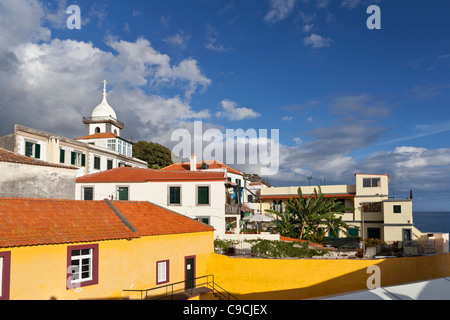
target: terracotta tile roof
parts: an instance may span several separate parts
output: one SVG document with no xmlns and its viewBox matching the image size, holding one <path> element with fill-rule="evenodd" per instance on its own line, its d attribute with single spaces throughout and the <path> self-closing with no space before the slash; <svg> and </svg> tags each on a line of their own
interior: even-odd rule
<svg viewBox="0 0 450 320">
<path fill-rule="evenodd" d="M 30 199 L 15 198 L 0 198 L 0 247 L 6 247 L 83 242 L 120 239 L 138 236 L 122 223 L 105 202 L 58 200 Z"/>
<path fill-rule="evenodd" d="M 148 202 L 114 202 L 113 204 L 138 231 L 134 232 L 122 222 L 106 201 L 84 201 L 12 198 L 0 198 L 0 247 L 9 247 L 88 242 L 132 238 L 146 236 L 213 231 L 211 227 L 166 209 L 159 207 Z"/>
<path fill-rule="evenodd" d="M 117 138 L 118 136 L 114 134 L 109 132 L 110 133 L 97 133 L 92 135 L 81 137 L 74 140 L 83 140 L 96 139 L 113 138 Z"/>
<path fill-rule="evenodd" d="M 282 236 L 280 234 L 280 241 L 291 242 L 308 243 L 309 243 L 309 247 L 312 248 L 319 249 L 323 249 L 324 247 L 323 245 L 311 242 L 304 240 L 298 239 Z"/>
<path fill-rule="evenodd" d="M 76 183 L 92 183 L 133 182 L 147 182 L 178 181 L 226 181 L 223 172 L 194 172 L 188 171 L 184 172 L 174 171 L 167 171 L 130 167 L 121 167 L 113 169 L 77 178 Z"/>
<path fill-rule="evenodd" d="M 0 148 L 0 162 L 5 162 L 21 164 L 30 165 L 42 166 L 59 168 L 72 169 L 77 170 L 78 168 L 71 166 L 64 165 L 51 163 L 49 162 L 36 159 L 16 154 L 12 152 L 2 148 Z"/>
<path fill-rule="evenodd" d="M 202 169 L 202 164 L 205 163 L 209 165 L 209 169 L 217 169 L 226 168 L 228 172 L 244 176 L 245 175 L 241 172 L 232 168 L 231 167 L 216 160 L 208 160 L 201 162 L 197 163 L 197 170 L 202 170 L 204 171 L 206 169 Z M 185 162 L 183 163 L 173 164 L 161 169 L 161 170 L 176 171 L 190 171 L 190 164 L 189 162 Z"/>
<path fill-rule="evenodd" d="M 263 200 L 288 200 L 292 197 L 297 199 L 300 197 L 297 195 L 264 195 L 260 198 Z M 355 198 L 355 194 L 345 193 L 347 194 L 324 194 L 324 198 L 349 199 L 351 199 Z M 305 199 L 312 195 L 309 194 L 304 194 L 303 197 Z"/>
<path fill-rule="evenodd" d="M 149 236 L 173 234 L 192 233 L 210 231 L 215 231 L 212 227 L 194 220 L 175 212 L 156 205 L 149 202 L 137 202 L 113 201 L 114 206 L 135 226 L 141 236 Z"/>
</svg>

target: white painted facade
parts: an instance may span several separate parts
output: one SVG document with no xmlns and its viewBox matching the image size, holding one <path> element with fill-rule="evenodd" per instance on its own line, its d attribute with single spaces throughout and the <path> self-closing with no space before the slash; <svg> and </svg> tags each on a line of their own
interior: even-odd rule
<svg viewBox="0 0 450 320">
<path fill-rule="evenodd" d="M 148 201 L 196 220 L 201 220 L 215 228 L 215 235 L 220 235 L 225 233 L 225 186 L 224 181 L 178 181 L 177 180 L 164 182 L 147 182 L 139 183 L 133 182 L 129 183 L 125 182 L 109 183 L 76 183 L 76 200 L 84 200 L 84 188 L 93 188 L 93 200 L 102 200 L 106 198 L 115 199 L 119 199 L 119 188 L 128 188 L 128 200 L 133 201 Z M 197 187 L 209 186 L 209 205 L 201 205 L 197 203 Z M 180 187 L 181 193 L 181 203 L 176 205 L 169 204 L 169 187 Z"/>
</svg>

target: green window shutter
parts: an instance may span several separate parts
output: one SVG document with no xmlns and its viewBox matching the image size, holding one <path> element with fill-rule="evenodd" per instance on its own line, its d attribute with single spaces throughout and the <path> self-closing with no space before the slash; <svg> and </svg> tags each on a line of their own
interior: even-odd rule
<svg viewBox="0 0 450 320">
<path fill-rule="evenodd" d="M 25 145 L 25 156 L 30 157 L 32 156 L 33 145 L 34 144 L 30 142 L 26 142 Z"/>
<path fill-rule="evenodd" d="M 82 161 L 81 166 L 85 167 L 86 165 L 86 155 L 84 154 L 82 154 Z"/>
<path fill-rule="evenodd" d="M 170 187 L 170 204 L 181 204 L 181 195 L 180 197 L 181 192 L 180 187 Z"/>
<path fill-rule="evenodd" d="M 65 163 L 65 150 L 61 149 L 60 150 L 60 163 Z"/>
<path fill-rule="evenodd" d="M 123 200 L 128 201 L 129 199 L 128 187 L 121 187 L 117 190 L 119 190 L 119 199 L 117 200 Z"/>
<path fill-rule="evenodd" d="M 198 199 L 197 203 L 200 205 L 209 204 L 209 187 L 198 187 Z"/>
<path fill-rule="evenodd" d="M 74 165 L 75 165 L 76 161 L 76 154 L 75 152 L 71 152 L 71 164 Z"/>
<path fill-rule="evenodd" d="M 359 236 L 359 232 L 357 228 L 349 228 L 348 231 L 348 235 L 351 236 L 355 237 Z"/>
<path fill-rule="evenodd" d="M 84 191 L 84 200 L 88 201 L 92 201 L 93 199 L 93 188 L 85 188 L 83 189 Z"/>
<path fill-rule="evenodd" d="M 35 157 L 36 159 L 40 159 L 40 155 L 41 147 L 39 144 L 35 144 Z"/>
</svg>

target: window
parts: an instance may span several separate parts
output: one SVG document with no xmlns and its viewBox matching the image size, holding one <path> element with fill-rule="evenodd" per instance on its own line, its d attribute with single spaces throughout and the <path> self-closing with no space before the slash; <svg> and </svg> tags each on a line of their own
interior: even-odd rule
<svg viewBox="0 0 450 320">
<path fill-rule="evenodd" d="M 84 187 L 83 190 L 83 200 L 90 201 L 94 200 L 94 188 L 92 187 Z"/>
<path fill-rule="evenodd" d="M 393 212 L 398 214 L 401 213 L 401 205 L 394 205 L 393 208 Z"/>
<path fill-rule="evenodd" d="M 118 200 L 128 201 L 129 199 L 129 188 L 127 187 L 118 187 Z"/>
<path fill-rule="evenodd" d="M 113 160 L 107 160 L 107 170 L 109 170 L 113 169 Z"/>
<path fill-rule="evenodd" d="M 380 202 L 376 202 L 374 203 L 364 203 L 363 206 L 364 212 L 372 212 L 377 213 L 381 212 L 382 203 Z"/>
<path fill-rule="evenodd" d="M 25 156 L 33 158 L 40 159 L 40 155 L 41 147 L 39 144 L 32 142 L 26 141 L 25 144 Z"/>
<path fill-rule="evenodd" d="M 101 168 L 101 158 L 99 157 L 94 157 L 94 169 L 100 170 Z"/>
<path fill-rule="evenodd" d="M 132 148 L 131 144 L 127 144 L 127 154 L 125 154 L 129 157 L 132 157 Z"/>
<path fill-rule="evenodd" d="M 349 228 L 348 231 L 347 230 L 349 236 L 354 237 L 358 237 L 359 235 L 359 229 L 357 228 Z"/>
<path fill-rule="evenodd" d="M 60 163 L 65 163 L 65 151 L 64 149 L 60 149 Z"/>
<path fill-rule="evenodd" d="M 236 179 L 236 184 L 239 186 L 241 186 L 241 179 Z"/>
<path fill-rule="evenodd" d="M 73 151 L 72 153 L 71 151 L 71 163 L 72 165 L 81 166 L 85 166 L 86 159 L 85 154 L 84 154 L 80 152 Z"/>
<path fill-rule="evenodd" d="M 381 187 L 380 178 L 364 178 L 363 181 L 363 187 L 365 188 Z"/>
<path fill-rule="evenodd" d="M 9 300 L 10 290 L 10 271 L 11 257 L 11 253 L 9 252 L 0 252 L 0 300 Z"/>
<path fill-rule="evenodd" d="M 109 150 L 116 151 L 116 140 L 114 139 L 108 139 L 107 142 L 107 147 Z"/>
<path fill-rule="evenodd" d="M 94 245 L 72 246 L 68 247 L 67 256 L 67 289 L 73 289 L 73 288 L 98 284 L 98 244 Z"/>
<path fill-rule="evenodd" d="M 210 204 L 209 193 L 209 186 L 198 186 L 197 189 L 197 205 L 208 205 Z"/>
<path fill-rule="evenodd" d="M 281 201 L 276 202 L 278 201 L 274 201 L 273 204 L 273 210 L 277 211 L 281 213 L 282 213 L 283 208 L 282 203 L 284 203 L 280 200 Z"/>
<path fill-rule="evenodd" d="M 158 261 L 157 264 L 157 276 L 156 283 L 157 285 L 169 282 L 169 260 L 164 260 L 166 261 Z"/>
<path fill-rule="evenodd" d="M 198 221 L 205 224 L 210 225 L 210 218 L 208 217 L 198 217 L 196 218 L 197 220 Z"/>
<path fill-rule="evenodd" d="M 169 205 L 181 205 L 181 187 L 177 186 L 172 186 L 174 187 L 169 187 Z"/>
<path fill-rule="evenodd" d="M 98 127 L 95 128 L 95 133 L 97 134 L 101 132 L 101 129 Z"/>
</svg>

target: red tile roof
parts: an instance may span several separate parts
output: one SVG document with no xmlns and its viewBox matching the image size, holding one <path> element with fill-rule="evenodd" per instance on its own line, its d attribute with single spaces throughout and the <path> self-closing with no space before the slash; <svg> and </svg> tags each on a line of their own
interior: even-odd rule
<svg viewBox="0 0 450 320">
<path fill-rule="evenodd" d="M 51 163 L 49 162 L 36 159 L 16 154 L 12 152 L 2 148 L 0 148 L 0 162 L 5 162 L 21 164 L 30 165 L 42 166 L 59 168 L 72 169 L 76 170 L 77 168 L 73 166 L 64 165 Z"/>
<path fill-rule="evenodd" d="M 106 133 L 97 133 L 92 135 L 81 137 L 74 140 L 83 140 L 96 139 L 113 138 L 117 138 L 118 136 L 110 132 Z"/>
<path fill-rule="evenodd" d="M 227 165 L 220 162 L 216 160 L 208 160 L 201 162 L 197 163 L 197 170 L 204 171 L 206 170 L 204 169 L 200 169 L 202 168 L 202 164 L 205 163 L 209 165 L 209 169 L 217 169 L 226 168 L 228 172 L 240 175 L 245 175 L 237 170 L 236 170 Z M 190 171 L 190 163 L 186 162 L 184 163 L 173 164 L 161 169 L 161 170 L 168 171 Z"/>
<path fill-rule="evenodd" d="M 312 248 L 319 249 L 323 249 L 324 247 L 323 245 L 319 244 L 304 240 L 300 239 L 298 239 L 282 236 L 280 235 L 280 241 L 291 242 L 308 243 L 309 243 L 309 247 Z"/>
<path fill-rule="evenodd" d="M 96 183 L 131 182 L 145 182 L 182 181 L 226 181 L 223 172 L 193 172 L 189 171 L 183 172 L 175 171 L 177 172 L 130 167 L 121 167 L 77 178 L 76 183 Z"/>
<path fill-rule="evenodd" d="M 133 238 L 145 236 L 213 231 L 213 228 L 189 218 L 146 202 L 113 202 L 114 205 L 138 231 L 134 233 L 116 214 L 111 208 L 106 201 L 89 201 L 7 198 L 0 198 L 0 247 L 8 247 L 72 243 L 87 242 Z"/>
<path fill-rule="evenodd" d="M 355 175 L 367 175 L 382 176 L 387 176 L 388 178 L 389 179 L 390 179 L 390 175 L 386 174 L 374 174 L 360 173 L 356 173 L 353 175 L 357 176 Z"/>
<path fill-rule="evenodd" d="M 113 201 L 114 206 L 136 227 L 141 236 L 149 236 L 173 234 L 191 233 L 209 231 L 215 230 L 210 226 L 206 225 L 175 212 L 148 202 L 137 202 Z"/>
</svg>

